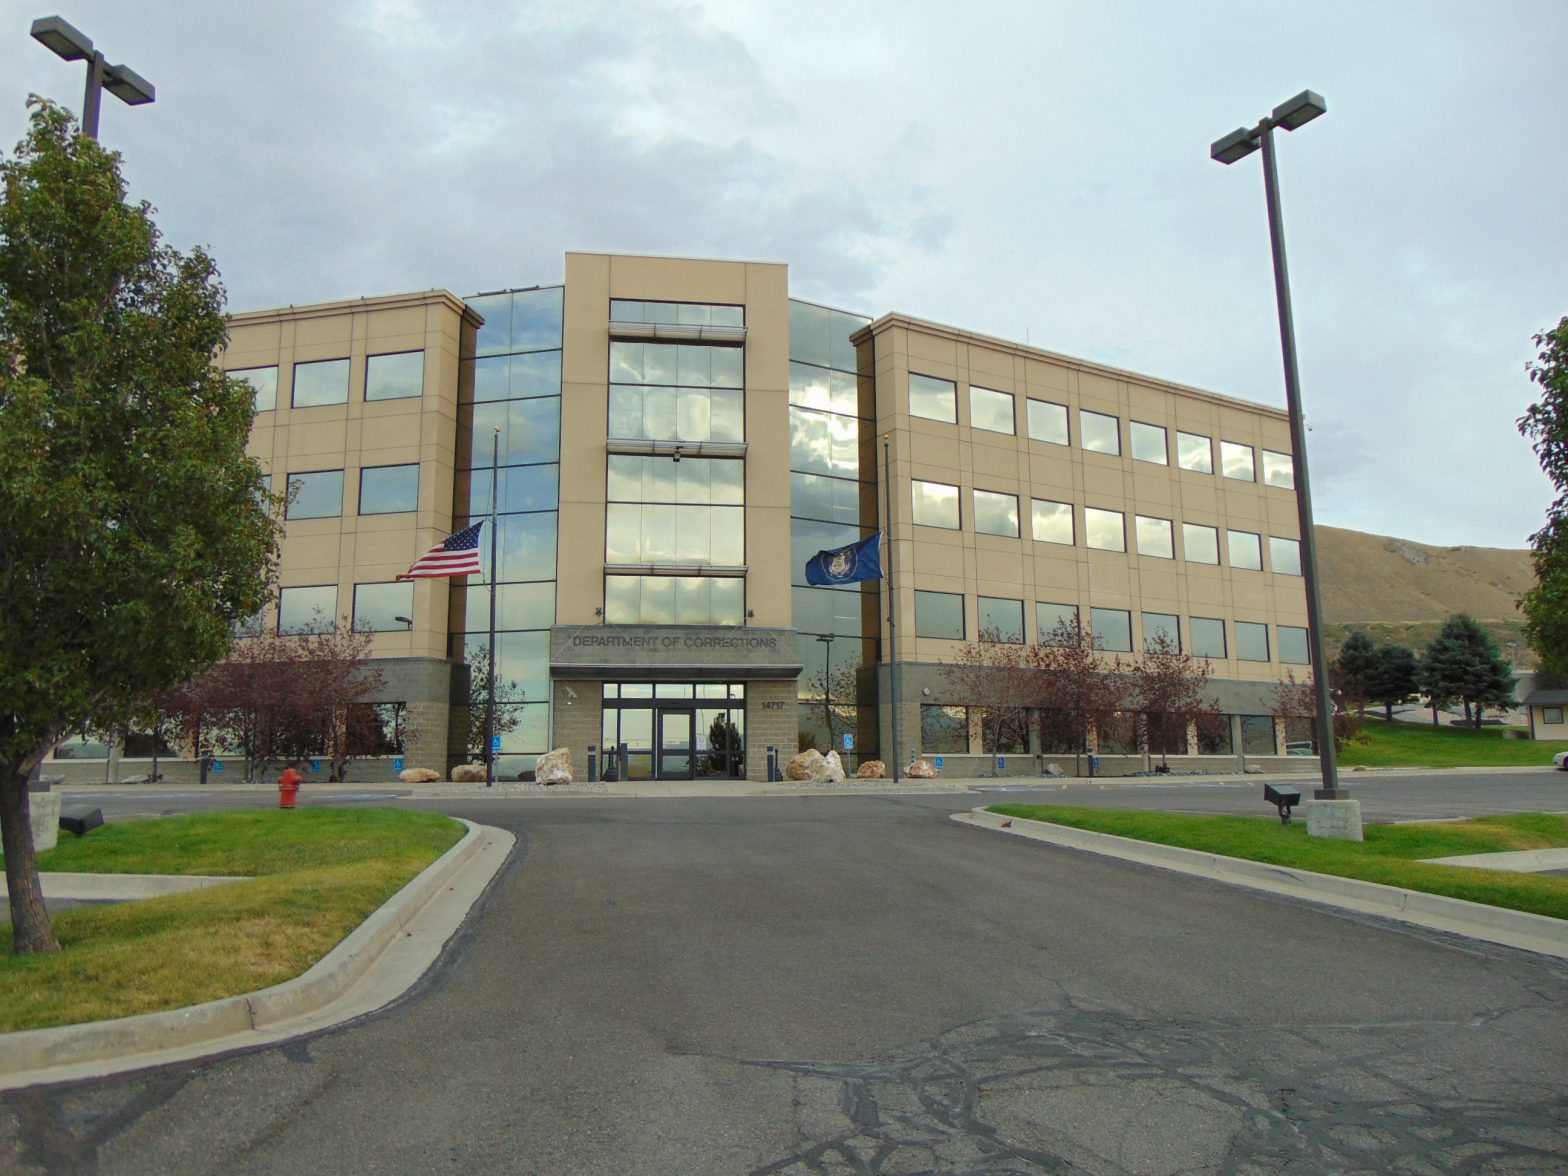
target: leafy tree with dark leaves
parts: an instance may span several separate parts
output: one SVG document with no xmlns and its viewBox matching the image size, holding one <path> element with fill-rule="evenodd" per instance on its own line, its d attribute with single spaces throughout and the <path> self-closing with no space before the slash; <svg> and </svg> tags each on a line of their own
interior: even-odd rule
<svg viewBox="0 0 1568 1176">
<path fill-rule="evenodd" d="M 0 160 L 0 821 L 16 954 L 59 950 L 38 888 L 27 779 L 53 746 L 76 731 L 122 725 L 140 701 L 188 678 L 226 653 L 233 624 L 262 608 L 277 563 L 277 527 L 258 463 L 245 453 L 254 411 L 250 386 L 225 376 L 212 361 L 226 340 L 223 293 L 213 261 L 198 249 L 185 256 L 162 244 L 149 206 L 128 204 L 118 156 L 79 133 L 68 111 L 32 98 L 29 132 L 10 157 Z"/>
<path fill-rule="evenodd" d="M 1479 727 L 1485 706 L 1504 706 L 1512 701 L 1515 679 L 1507 663 L 1501 656 L 1491 635 L 1473 618 L 1461 614 L 1450 618 L 1424 652 L 1419 667 L 1421 689 L 1435 707 L 1453 701 L 1464 703 L 1466 720 Z"/>
<path fill-rule="evenodd" d="M 1355 704 L 1359 713 L 1364 713 L 1366 702 L 1374 697 L 1373 686 L 1378 670 L 1379 662 L 1377 648 L 1367 635 L 1359 631 L 1353 631 L 1346 640 L 1334 662 L 1331 675 L 1335 686 L 1347 700 Z"/>
<path fill-rule="evenodd" d="M 1166 757 L 1171 751 L 1182 756 L 1188 753 L 1189 729 L 1212 724 L 1218 719 L 1219 705 L 1208 690 L 1212 670 L 1207 659 L 1200 659 L 1180 650 L 1167 634 L 1159 633 L 1146 640 L 1143 653 L 1126 668 L 1130 678 L 1129 705 L 1142 714 L 1146 751 L 1160 755 L 1162 765 L 1168 766 Z"/>
<path fill-rule="evenodd" d="M 1368 684 L 1367 699 L 1385 706 L 1385 720 L 1393 721 L 1392 707 L 1403 703 L 1419 692 L 1418 665 L 1414 651 L 1396 644 L 1384 644 L 1377 647 L 1375 664 Z"/>
<path fill-rule="evenodd" d="M 1525 594 L 1519 604 L 1526 617 L 1525 632 L 1545 671 L 1551 676 L 1568 674 L 1568 317 L 1564 317 L 1554 329 L 1533 337 L 1539 351 L 1537 359 L 1525 366 L 1530 379 L 1540 388 L 1541 397 L 1517 422 L 1520 432 L 1529 439 L 1545 472 L 1555 487 L 1558 495 L 1548 508 L 1545 525 L 1530 538 L 1537 585 Z"/>
</svg>

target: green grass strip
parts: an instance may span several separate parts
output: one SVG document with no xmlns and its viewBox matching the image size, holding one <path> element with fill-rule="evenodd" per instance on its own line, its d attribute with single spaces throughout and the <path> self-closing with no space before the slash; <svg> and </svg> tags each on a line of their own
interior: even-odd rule
<svg viewBox="0 0 1568 1176">
<path fill-rule="evenodd" d="M 1568 741 L 1510 739 L 1501 728 L 1468 729 L 1457 727 L 1440 727 L 1402 722 L 1389 723 L 1369 716 L 1361 729 L 1364 740 L 1348 744 L 1339 755 L 1339 764 L 1348 767 L 1479 767 L 1486 766 L 1551 768 L 1553 754 L 1568 750 Z"/>
<path fill-rule="evenodd" d="M 315 809 L 230 812 L 109 824 L 38 857 L 44 871 L 244 875 L 247 879 L 195 892 L 135 902 L 61 910 L 52 920 L 63 951 L 46 956 L 14 957 L 10 926 L 0 927 L 0 1031 L 49 1027 L 171 1009 L 267 987 L 302 974 L 463 835 L 463 826 L 443 815 L 397 809 Z"/>
<path fill-rule="evenodd" d="M 1303 818 L 1286 828 L 1275 817 L 1203 816 L 1047 805 L 996 805 L 988 810 L 998 814 L 1409 889 L 1557 918 L 1568 918 L 1568 877 L 1426 864 L 1423 858 L 1568 846 L 1568 815 L 1534 813 L 1479 818 L 1465 822 L 1366 826 L 1363 843 L 1308 837 Z"/>
</svg>

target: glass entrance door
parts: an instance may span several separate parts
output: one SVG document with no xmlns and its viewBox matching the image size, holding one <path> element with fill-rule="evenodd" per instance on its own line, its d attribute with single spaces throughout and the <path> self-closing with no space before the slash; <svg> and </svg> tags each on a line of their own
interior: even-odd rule
<svg viewBox="0 0 1568 1176">
<path fill-rule="evenodd" d="M 662 709 L 658 711 L 657 777 L 661 779 L 694 779 L 693 737 L 695 713 L 693 709 Z"/>
</svg>

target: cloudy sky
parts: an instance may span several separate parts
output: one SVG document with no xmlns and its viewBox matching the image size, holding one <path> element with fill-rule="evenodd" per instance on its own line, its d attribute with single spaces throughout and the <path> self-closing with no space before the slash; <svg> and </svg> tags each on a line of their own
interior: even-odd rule
<svg viewBox="0 0 1568 1176">
<path fill-rule="evenodd" d="M 255 2 L 77 0 L 57 12 L 159 87 L 157 104 L 133 109 L 105 97 L 100 137 L 124 153 L 133 194 L 154 204 L 169 242 L 213 251 L 236 310 L 437 287 L 465 293 L 559 281 L 567 249 L 788 261 L 793 295 L 868 314 L 907 313 L 1265 403 L 1284 404 L 1259 157 L 1225 168 L 1208 159 L 1208 143 L 1308 87 L 1325 95 L 1330 113 L 1278 144 L 1318 521 L 1442 545 L 1522 546 L 1540 524 L 1552 490 L 1513 423 L 1531 401 L 1531 336 L 1568 315 L 1568 161 L 1562 129 L 1568 94 L 1568 0 L 1268 3 L 1027 0 L 668 0 Z M 80 104 L 82 73 L 27 38 L 30 20 L 57 10 L 0 1 L 0 146 L 21 138 L 29 92 Z"/>
</svg>

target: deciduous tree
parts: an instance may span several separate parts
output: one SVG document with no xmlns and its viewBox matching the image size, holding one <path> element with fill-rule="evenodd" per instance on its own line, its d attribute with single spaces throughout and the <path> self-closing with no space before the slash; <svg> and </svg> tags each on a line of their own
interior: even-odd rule
<svg viewBox="0 0 1568 1176">
<path fill-rule="evenodd" d="M 1548 508 L 1544 526 L 1530 538 L 1537 583 L 1519 602 L 1526 618 L 1525 632 L 1544 669 L 1555 675 L 1568 674 L 1568 316 L 1553 329 L 1533 337 L 1539 350 L 1536 360 L 1525 365 L 1529 378 L 1540 390 L 1540 399 L 1517 421 L 1520 432 L 1530 440 L 1544 471 L 1552 481 L 1558 495 Z"/>
<path fill-rule="evenodd" d="M 40 899 L 26 779 L 55 744 L 75 731 L 124 723 L 136 702 L 187 678 L 225 653 L 233 624 L 263 607 L 277 558 L 277 530 L 258 464 L 244 453 L 254 412 L 250 386 L 225 377 L 212 360 L 226 338 L 222 290 L 213 261 L 198 249 L 185 256 L 162 244 L 149 206 L 128 204 L 117 156 L 80 134 L 68 112 L 34 98 L 27 136 L 0 166 L 0 656 L 0 817 L 16 952 L 27 955 L 59 947 Z"/>
<path fill-rule="evenodd" d="M 982 731 L 982 744 L 990 749 L 993 760 L 993 772 L 997 771 L 996 758 L 1011 748 L 1026 752 L 1028 745 L 1028 717 L 1036 673 L 1028 648 L 1022 644 L 1002 642 L 993 630 L 981 634 L 981 640 L 961 645 L 953 661 L 944 665 L 943 674 L 950 697 L 963 699 L 978 715 Z"/>
<path fill-rule="evenodd" d="M 1121 659 L 1113 653 L 1108 660 L 1097 648 L 1097 641 L 1076 615 L 1059 622 L 1040 644 L 1028 647 L 1028 656 L 1036 673 L 1030 679 L 1029 703 L 1040 709 L 1042 744 L 1069 747 L 1076 760 L 1087 748 L 1091 731 L 1107 729 L 1126 708 L 1127 689 Z"/>
<path fill-rule="evenodd" d="M 1128 703 L 1142 715 L 1145 745 L 1149 753 L 1158 753 L 1166 767 L 1168 753 L 1187 754 L 1189 728 L 1216 721 L 1219 711 L 1218 703 L 1207 691 L 1212 671 L 1209 662 L 1182 651 L 1165 633 L 1156 633 L 1146 640 L 1143 652 L 1126 667 L 1129 679 Z"/>
</svg>

